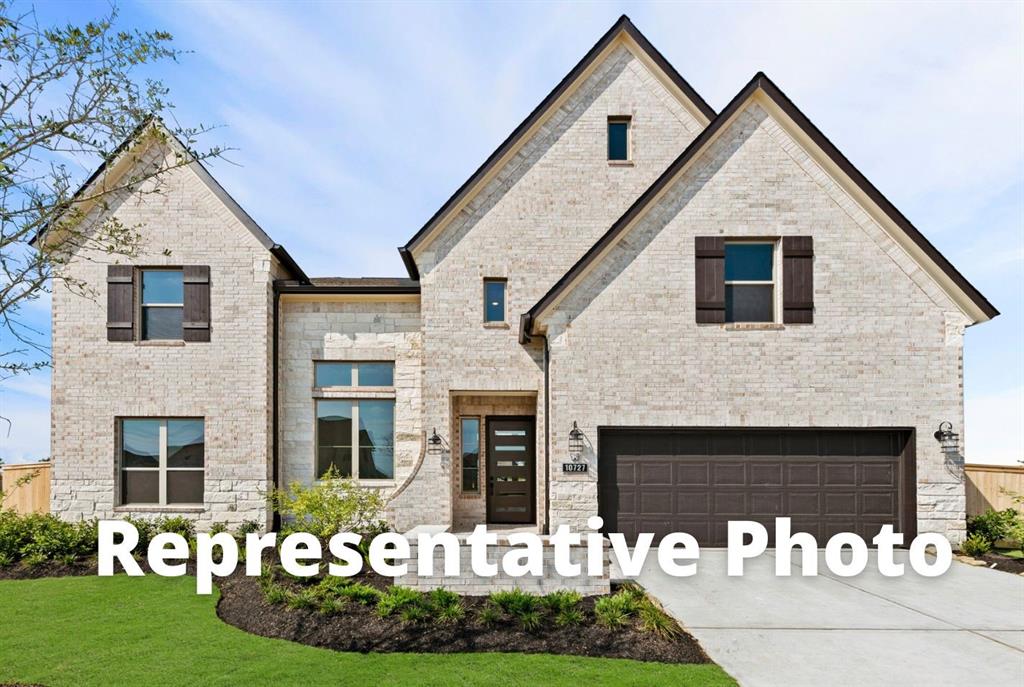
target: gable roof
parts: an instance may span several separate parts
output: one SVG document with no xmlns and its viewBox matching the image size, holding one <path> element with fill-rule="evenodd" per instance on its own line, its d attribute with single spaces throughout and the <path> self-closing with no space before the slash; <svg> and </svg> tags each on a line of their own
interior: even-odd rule
<svg viewBox="0 0 1024 687">
<path fill-rule="evenodd" d="M 552 108 L 590 68 L 616 38 L 623 34 L 633 41 L 639 48 L 685 97 L 695 109 L 694 114 L 706 124 L 716 117 L 716 113 L 636 27 L 626 15 L 622 15 L 548 95 L 463 184 L 455 192 L 405 245 L 398 248 L 399 252 L 411 278 L 418 281 L 419 275 L 413 252 L 450 212 L 468 198 L 478 186 L 527 136 Z"/>
<path fill-rule="evenodd" d="M 199 160 L 193 158 L 187 166 L 191 168 L 215 196 L 222 202 L 241 224 L 249 230 L 261 245 L 279 260 L 292 276 L 304 283 L 309 283 L 309 278 L 283 246 L 273 241 L 270 237 L 216 180 Z M 133 145 L 138 142 L 143 133 L 151 126 L 157 128 L 184 154 L 191 155 L 187 147 L 166 127 L 158 116 L 150 115 L 143 120 L 133 131 L 78 188 L 67 203 L 69 208 L 81 200 L 84 195 L 97 184 L 106 179 L 109 172 L 116 180 L 126 169 L 119 169 L 119 165 L 128 161 L 127 154 Z M 52 225 L 48 224 L 39 230 L 31 240 L 30 245 L 35 246 L 45 235 Z"/>
<path fill-rule="evenodd" d="M 757 93 L 761 93 L 785 115 L 864 196 L 909 240 L 912 255 L 937 281 L 974 322 L 987 321 L 1000 313 L 921 233 L 830 141 L 763 72 L 758 72 L 709 125 L 689 145 L 607 231 L 549 290 L 532 308 L 520 317 L 520 341 L 525 344 L 534 333 L 534 326 L 540 316 L 559 301 L 573 285 L 661 196 L 678 176 L 732 120 L 746 102 Z"/>
</svg>

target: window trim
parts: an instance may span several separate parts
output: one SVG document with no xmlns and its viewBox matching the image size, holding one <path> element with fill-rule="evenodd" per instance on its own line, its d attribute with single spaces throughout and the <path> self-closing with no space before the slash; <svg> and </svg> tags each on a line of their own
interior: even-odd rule
<svg viewBox="0 0 1024 687">
<path fill-rule="evenodd" d="M 484 450 L 483 421 L 482 416 L 476 415 L 461 415 L 458 417 L 459 427 L 459 464 L 460 494 L 467 495 L 477 496 L 481 495 L 481 485 L 483 472 L 481 463 Z M 465 482 L 464 443 L 464 438 L 463 423 L 468 420 L 474 420 L 477 424 L 477 464 L 476 468 L 477 478 L 477 487 L 473 490 L 466 489 Z"/>
<path fill-rule="evenodd" d="M 170 416 L 164 417 L 142 416 L 122 416 L 117 418 L 116 430 L 115 434 L 116 438 L 117 456 L 116 464 L 118 472 L 117 485 L 117 503 L 119 507 L 155 508 L 205 507 L 206 436 L 206 418 L 197 416 Z M 169 467 L 167 463 L 168 458 L 167 429 L 168 422 L 179 420 L 199 421 L 203 423 L 203 467 Z M 124 421 L 145 420 L 159 422 L 159 443 L 158 464 L 156 468 L 128 467 L 123 466 L 124 455 Z M 203 483 L 204 501 L 193 503 L 167 503 L 167 471 L 182 472 L 203 472 Z M 124 501 L 122 472 L 158 472 L 158 501 L 154 503 L 133 503 Z"/>
<path fill-rule="evenodd" d="M 485 326 L 489 325 L 491 326 L 507 324 L 508 320 L 508 279 L 504 277 L 483 277 L 482 285 L 483 322 Z M 487 286 L 490 283 L 500 283 L 503 285 L 502 296 L 502 315 L 501 319 L 488 319 Z"/>
<path fill-rule="evenodd" d="M 184 266 L 134 266 L 133 288 L 137 294 L 136 305 L 138 316 L 138 342 L 173 342 L 184 341 L 184 317 L 185 313 L 184 292 L 185 288 L 184 273 Z M 163 303 L 145 304 L 143 295 L 144 279 L 144 272 L 178 272 L 182 278 L 182 303 Z M 146 328 L 145 313 L 148 308 L 180 308 L 182 312 L 182 323 L 181 334 L 180 338 L 160 339 L 146 338 Z"/>
<path fill-rule="evenodd" d="M 780 257 L 779 242 L 778 238 L 725 238 L 724 249 L 731 245 L 769 245 L 772 250 L 771 264 L 772 270 L 772 280 L 734 280 L 724 279 L 724 285 L 726 292 L 729 286 L 772 286 L 772 295 L 771 299 L 772 311 L 771 319 L 762 321 L 731 321 L 726 318 L 724 324 L 728 325 L 735 324 L 754 325 L 775 324 L 779 323 L 781 309 L 778 301 L 781 289 L 781 282 L 779 276 L 781 267 L 779 263 Z M 723 252 L 723 277 L 727 268 L 725 255 Z"/>
<path fill-rule="evenodd" d="M 361 360 L 313 359 L 312 390 L 358 390 L 362 391 L 371 390 L 394 390 L 395 360 Z M 338 385 L 318 386 L 316 379 L 316 367 L 320 364 L 339 364 L 351 366 L 351 385 Z M 390 365 L 392 369 L 392 385 L 359 385 L 359 365 Z"/>
<path fill-rule="evenodd" d="M 609 115 L 607 119 L 606 132 L 606 157 L 608 162 L 613 165 L 618 164 L 620 165 L 632 163 L 633 159 L 632 150 L 633 138 L 632 115 Z M 611 158 L 610 128 L 612 124 L 625 124 L 626 128 L 626 156 L 623 158 Z"/>
</svg>

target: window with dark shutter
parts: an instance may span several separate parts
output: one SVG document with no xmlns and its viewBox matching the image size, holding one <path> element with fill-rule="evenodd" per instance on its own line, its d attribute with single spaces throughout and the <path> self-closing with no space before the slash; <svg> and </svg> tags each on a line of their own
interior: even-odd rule
<svg viewBox="0 0 1024 687">
<path fill-rule="evenodd" d="M 184 266 L 183 271 L 184 295 L 183 330 L 183 339 L 187 342 L 210 342 L 210 266 Z"/>
<path fill-rule="evenodd" d="M 813 324 L 813 238 L 808 236 L 790 236 L 782 238 L 783 258 L 783 324 Z"/>
<path fill-rule="evenodd" d="M 695 237 L 695 280 L 696 322 L 702 324 L 725 323 L 725 243 L 723 237 Z"/>
<path fill-rule="evenodd" d="M 134 340 L 134 300 L 133 267 L 124 265 L 108 265 L 107 272 L 107 341 L 129 342 Z"/>
</svg>

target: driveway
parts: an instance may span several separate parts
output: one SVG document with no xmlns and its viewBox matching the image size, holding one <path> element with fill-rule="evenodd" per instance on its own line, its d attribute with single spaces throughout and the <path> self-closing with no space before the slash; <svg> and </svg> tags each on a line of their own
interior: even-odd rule
<svg viewBox="0 0 1024 687">
<path fill-rule="evenodd" d="M 949 571 L 939 578 L 922 578 L 907 565 L 903 578 L 882 578 L 872 560 L 864 574 L 850 578 L 835 577 L 824 567 L 823 552 L 819 552 L 818 577 L 775 577 L 773 551 L 746 562 L 744 577 L 731 578 L 726 575 L 726 553 L 722 549 L 701 550 L 696 576 L 675 579 L 662 572 L 652 554 L 638 580 L 700 642 L 710 657 L 744 686 L 899 685 L 975 685 L 1021 687 L 1024 683 L 1024 577 L 953 562 Z M 793 575 L 799 575 L 799 556 L 794 556 Z M 905 552 L 896 552 L 900 562 L 907 563 Z"/>
</svg>

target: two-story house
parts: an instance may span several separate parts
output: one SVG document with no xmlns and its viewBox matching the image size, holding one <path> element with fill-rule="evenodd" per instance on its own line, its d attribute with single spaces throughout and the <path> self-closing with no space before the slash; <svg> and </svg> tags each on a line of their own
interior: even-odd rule
<svg viewBox="0 0 1024 687">
<path fill-rule="evenodd" d="M 689 531 L 704 545 L 722 544 L 728 519 L 771 521 L 782 514 L 818 537 L 851 530 L 869 538 L 885 522 L 908 534 L 936 531 L 957 542 L 964 532 L 963 460 L 934 436 L 941 423 L 963 427 L 963 330 L 999 313 L 762 73 L 753 77 L 721 112 L 715 112 L 624 16 L 399 251 L 409 274 L 402 278 L 309 278 L 196 161 L 161 176 L 161 194 L 122 194 L 87 209 L 83 227 L 115 217 L 143 233 L 138 256 L 74 255 L 66 269 L 102 296 L 92 301 L 58 289 L 53 296 L 52 511 L 69 518 L 179 512 L 209 523 L 272 520 L 264 497 L 271 485 L 314 481 L 329 468 L 384 492 L 395 528 L 440 524 L 461 532 L 481 523 L 550 529 L 601 514 L 609 531 Z M 139 134 L 85 186 L 105 183 L 180 151 L 174 140 Z"/>
</svg>

